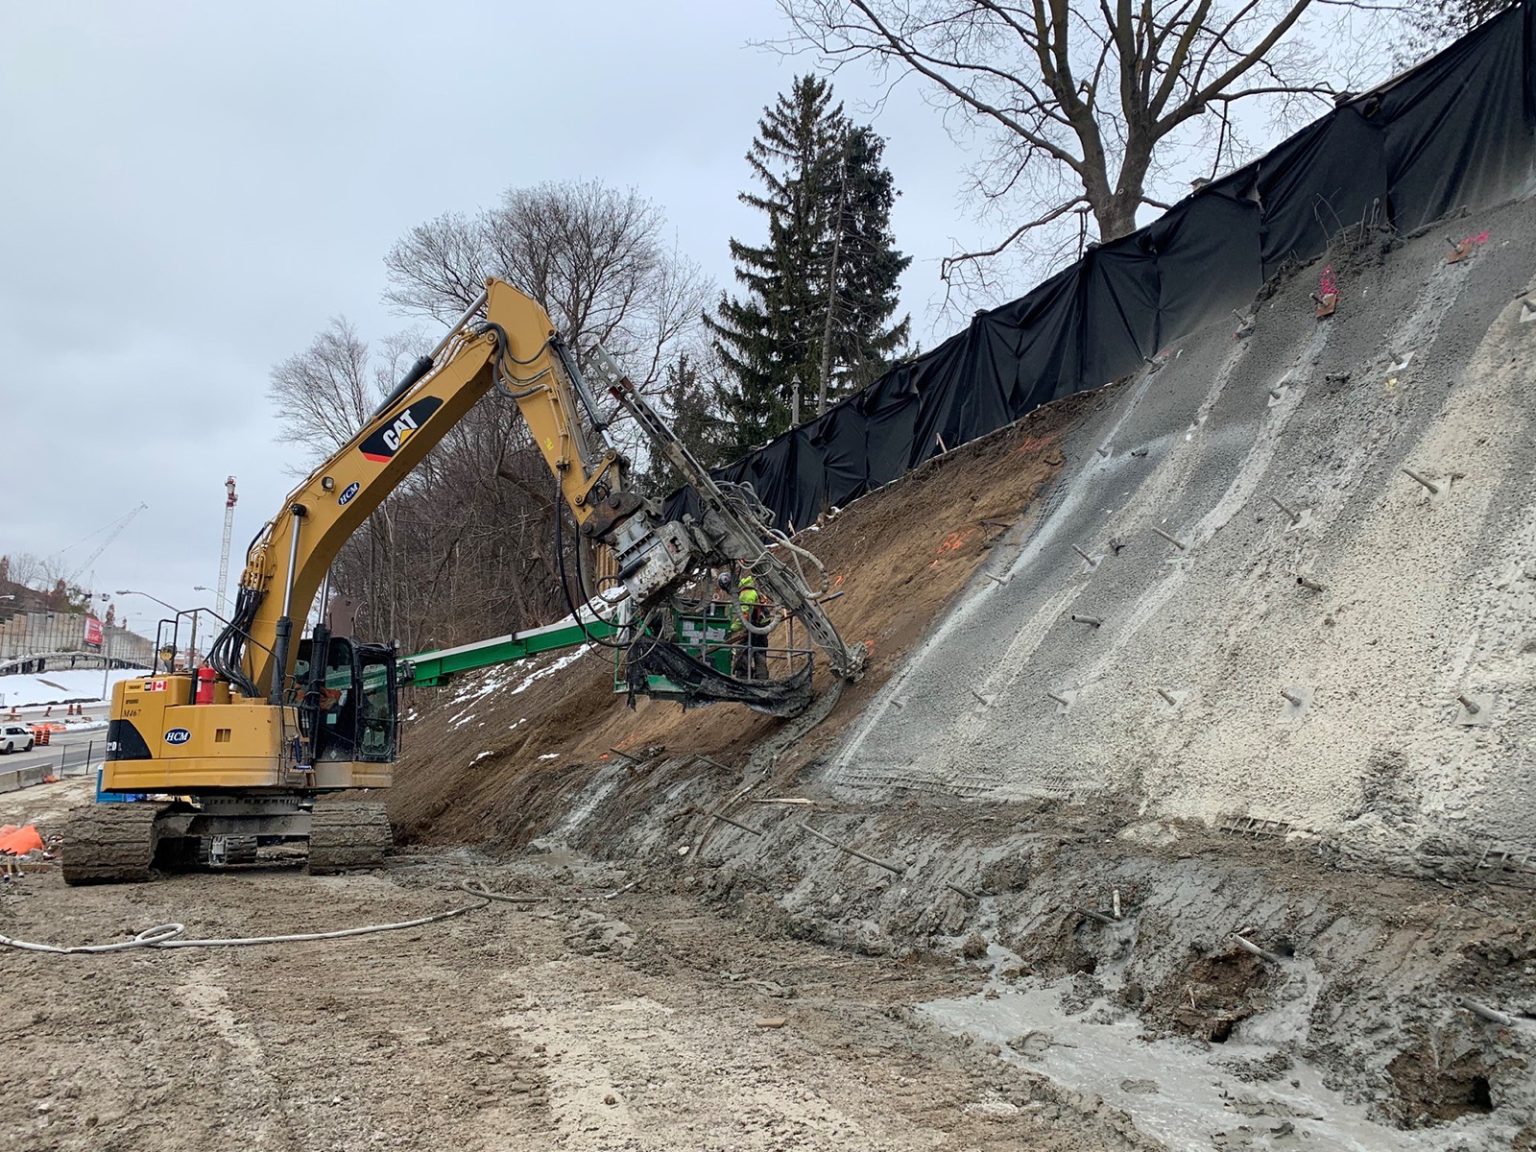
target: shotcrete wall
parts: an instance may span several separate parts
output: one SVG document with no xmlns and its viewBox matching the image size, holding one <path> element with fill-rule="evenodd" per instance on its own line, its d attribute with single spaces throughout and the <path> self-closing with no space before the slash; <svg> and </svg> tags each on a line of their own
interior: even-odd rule
<svg viewBox="0 0 1536 1152">
<path fill-rule="evenodd" d="M 834 787 L 875 796 L 905 791 L 986 799 L 1122 797 L 1150 816 L 1275 821 L 1374 856 L 1456 857 L 1536 853 L 1536 431 L 1532 428 L 1536 326 L 1522 299 L 1536 264 L 1536 212 L 1525 202 L 1453 223 L 1454 240 L 1473 239 L 1469 258 L 1450 265 L 1444 228 L 1394 247 L 1376 238 L 1294 275 L 1257 306 L 1253 334 L 1237 339 L 1231 321 L 1171 346 L 1071 443 L 1045 512 L 997 547 L 994 561 L 857 726 L 827 772 Z M 1339 313 L 1318 321 L 1311 300 L 1326 262 L 1340 285 Z M 1432 481 L 1438 494 L 1403 473 L 1406 467 Z"/>
</svg>

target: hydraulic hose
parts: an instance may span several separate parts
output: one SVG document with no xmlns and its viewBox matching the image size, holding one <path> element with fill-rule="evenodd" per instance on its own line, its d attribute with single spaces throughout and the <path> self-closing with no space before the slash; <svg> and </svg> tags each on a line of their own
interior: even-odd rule
<svg viewBox="0 0 1536 1152">
<path fill-rule="evenodd" d="M 471 893 L 480 898 L 480 902 L 409 920 L 319 932 L 236 938 L 181 939 L 186 926 L 174 922 L 156 925 L 140 932 L 128 940 L 105 944 L 62 946 L 27 941 L 0 935 L 0 945 L 20 950 L 59 955 L 84 954 L 99 954 L 145 948 L 231 947 L 330 940 L 408 929 L 442 921 L 487 907 L 492 900 L 508 898 L 482 890 Z"/>
</svg>

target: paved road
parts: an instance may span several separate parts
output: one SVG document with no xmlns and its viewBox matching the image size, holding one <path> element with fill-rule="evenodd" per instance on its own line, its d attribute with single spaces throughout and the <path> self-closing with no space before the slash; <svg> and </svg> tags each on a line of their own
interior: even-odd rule
<svg viewBox="0 0 1536 1152">
<path fill-rule="evenodd" d="M 18 752 L 0 756 L 0 774 L 23 768 L 44 765 L 54 768 L 57 775 L 60 768 L 71 774 L 84 772 L 88 763 L 101 759 L 105 744 L 105 728 L 80 732 L 55 733 L 47 747 L 36 747 L 29 753 Z"/>
</svg>

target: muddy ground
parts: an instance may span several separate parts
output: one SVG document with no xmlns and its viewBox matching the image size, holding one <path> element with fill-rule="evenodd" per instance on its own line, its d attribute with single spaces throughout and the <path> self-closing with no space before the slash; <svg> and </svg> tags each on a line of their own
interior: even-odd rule
<svg viewBox="0 0 1536 1152">
<path fill-rule="evenodd" d="M 334 1149 L 1016 1149 L 1080 1151 L 1134 1147 L 1113 1115 L 1086 1116 L 1042 1081 L 942 1032 L 913 1005 L 976 991 L 982 976 L 951 961 L 862 956 L 720 918 L 693 899 L 638 887 L 602 898 L 640 878 L 616 867 L 545 855 L 497 863 L 462 849 L 396 858 L 383 872 L 321 879 L 270 864 L 221 875 L 182 875 L 139 886 L 69 889 L 53 867 L 0 887 L 0 934 L 63 945 L 120 940 L 154 923 L 184 922 L 188 937 L 227 937 L 313 931 L 414 918 L 479 902 L 455 887 L 474 878 L 493 889 L 548 897 L 523 907 L 497 904 L 408 931 L 328 942 L 58 957 L 0 950 L 0 1031 L 8 1072 L 0 1081 L 0 1146 L 13 1150 Z M 85 795 L 77 781 L 0 797 L 0 822 L 37 817 L 46 827 Z"/>
</svg>

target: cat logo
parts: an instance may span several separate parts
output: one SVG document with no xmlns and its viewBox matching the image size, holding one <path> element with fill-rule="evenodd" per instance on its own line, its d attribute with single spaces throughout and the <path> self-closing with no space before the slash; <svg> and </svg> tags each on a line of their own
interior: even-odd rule
<svg viewBox="0 0 1536 1152">
<path fill-rule="evenodd" d="M 424 397 L 396 413 L 380 428 L 367 437 L 360 446 L 360 450 L 367 459 L 377 462 L 388 462 L 442 404 L 436 397 Z"/>
</svg>

